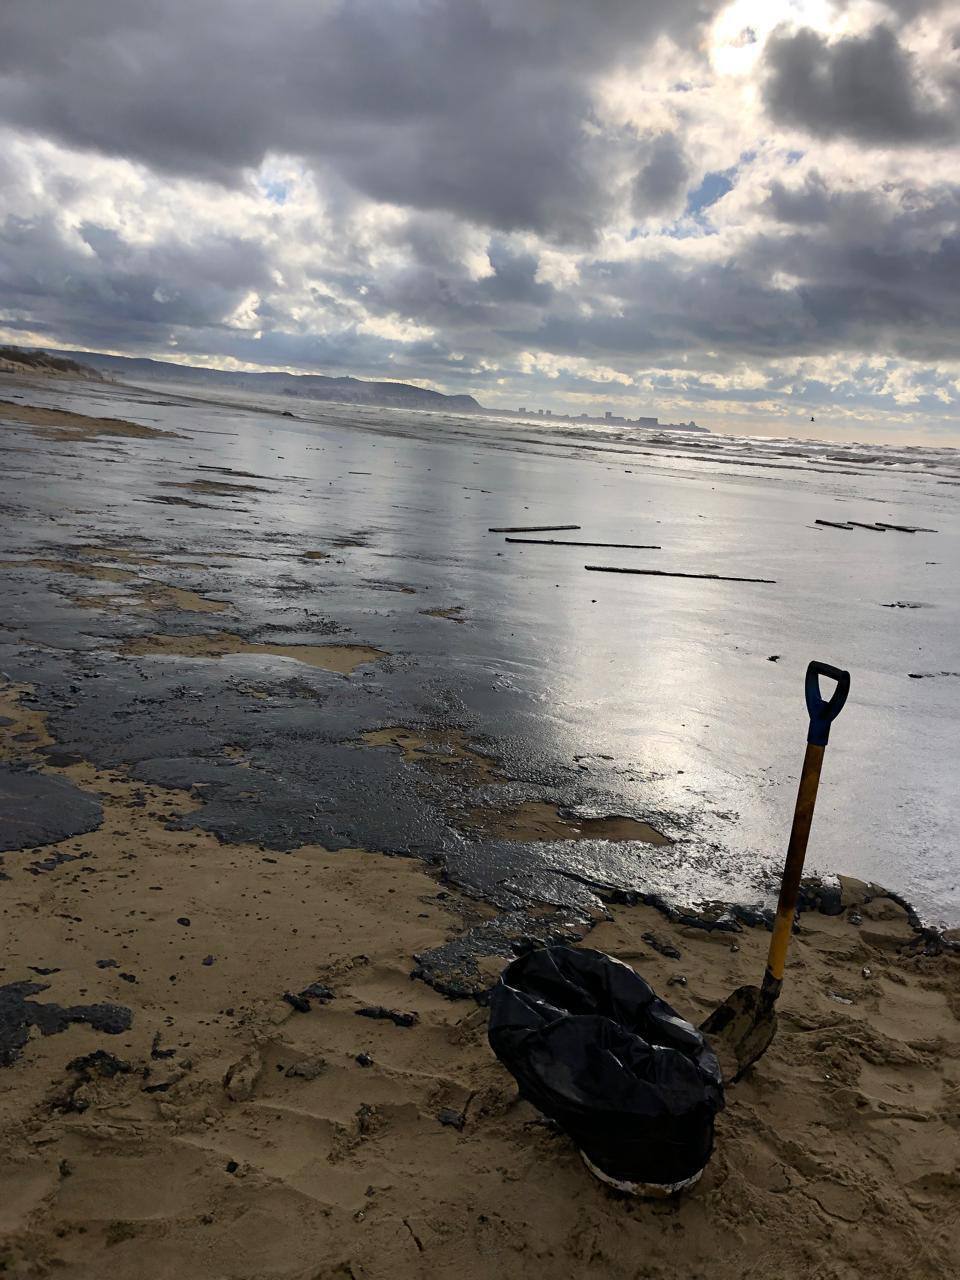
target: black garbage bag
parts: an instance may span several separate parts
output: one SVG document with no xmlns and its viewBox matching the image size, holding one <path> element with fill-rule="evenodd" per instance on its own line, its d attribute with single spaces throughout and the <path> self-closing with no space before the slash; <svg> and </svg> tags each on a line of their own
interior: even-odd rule
<svg viewBox="0 0 960 1280">
<path fill-rule="evenodd" d="M 632 968 L 595 950 L 553 946 L 530 952 L 508 965 L 490 994 L 489 1042 L 495 1054 L 517 1080 L 521 1095 L 564 1128 L 596 1170 L 616 1183 L 673 1186 L 699 1175 L 712 1153 L 715 1115 L 725 1105 L 719 1063 L 701 1033 L 670 1008 Z"/>
</svg>

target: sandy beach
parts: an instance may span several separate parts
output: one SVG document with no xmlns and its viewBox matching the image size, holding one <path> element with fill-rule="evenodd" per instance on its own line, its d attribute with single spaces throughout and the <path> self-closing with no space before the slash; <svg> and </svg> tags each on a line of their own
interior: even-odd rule
<svg viewBox="0 0 960 1280">
<path fill-rule="evenodd" d="M 698 1188 L 672 1203 L 633 1202 L 592 1180 L 568 1140 L 525 1103 L 487 1045 L 484 993 L 514 953 L 549 936 L 575 938 L 630 963 L 695 1024 L 737 984 L 760 980 L 769 934 L 746 914 L 703 910 L 697 920 L 641 902 L 624 868 L 684 853 L 681 817 L 575 788 L 573 779 L 607 762 L 585 756 L 559 781 L 478 733 L 453 698 L 442 717 L 422 713 L 425 677 L 413 667 L 407 625 L 422 639 L 421 671 L 436 679 L 424 653 L 469 639 L 481 591 L 428 582 L 415 561 L 348 579 L 343 560 L 370 540 L 362 521 L 303 532 L 277 544 L 240 505 L 281 486 L 236 450 L 221 452 L 219 487 L 181 500 L 217 504 L 261 542 L 208 542 L 205 513 L 170 505 L 173 469 L 157 454 L 103 452 L 167 447 L 173 427 L 4 404 L 12 457 L 43 470 L 49 442 L 66 449 L 79 513 L 20 509 L 21 536 L 2 553 L 12 586 L 0 682 L 0 899 L 5 939 L 0 970 L 0 1270 L 10 1276 L 303 1278 L 457 1277 L 811 1277 L 815 1280 L 953 1276 L 960 1267 L 960 969 L 955 935 L 922 930 L 901 897 L 850 877 L 800 918 L 786 975 L 779 1035 L 768 1055 L 727 1096 L 714 1156 Z M 91 495 L 98 477 L 129 469 L 167 523 L 133 537 Z M 366 590 L 363 612 L 336 627 L 314 610 Z M 308 571 L 321 586 L 290 588 Z"/>
<path fill-rule="evenodd" d="M 169 828 L 170 817 L 191 808 L 191 797 L 76 764 L 55 771 L 101 801 L 103 824 L 87 835 L 5 856 L 3 981 L 32 983 L 31 1001 L 68 1008 L 106 1001 L 132 1011 L 131 1028 L 109 1036 L 78 1022 L 42 1038 L 35 1029 L 0 1076 L 2 1226 L 7 1274 L 139 1277 L 529 1276 L 531 1270 L 588 1276 L 898 1276 L 947 1277 L 960 1265 L 960 959 L 951 953 L 929 955 L 898 904 L 882 896 L 834 917 L 804 913 L 788 970 L 780 1037 L 747 1079 L 729 1090 L 714 1157 L 699 1188 L 674 1204 L 633 1203 L 592 1180 L 567 1140 L 524 1103 L 486 1045 L 483 1005 L 447 998 L 413 977 L 417 956 L 493 913 L 442 883 L 417 860 L 307 845 L 285 856 Z M 678 926 L 650 907 L 611 908 L 585 940 L 630 963 L 694 1022 L 733 987 L 760 974 L 768 935 L 758 928 L 719 934 Z M 23 757 L 25 732 L 44 743 L 43 717 L 22 710 L 15 690 L 3 694 L 3 759 Z M 411 1027 L 356 1015 L 365 1007 L 415 1015 Z M 330 990 L 302 1011 L 286 1001 L 313 984 Z M 494 955 L 480 960 L 484 978 L 492 982 L 506 960 Z"/>
</svg>

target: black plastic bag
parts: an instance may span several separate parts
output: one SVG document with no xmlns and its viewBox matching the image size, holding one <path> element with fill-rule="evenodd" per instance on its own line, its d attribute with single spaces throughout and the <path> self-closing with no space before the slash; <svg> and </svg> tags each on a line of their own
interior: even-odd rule
<svg viewBox="0 0 960 1280">
<path fill-rule="evenodd" d="M 563 1127 L 598 1173 L 617 1184 L 675 1186 L 698 1176 L 712 1153 L 715 1114 L 725 1105 L 719 1063 L 702 1034 L 664 1002 L 633 969 L 597 951 L 555 945 L 529 953 L 508 965 L 490 994 L 489 1040 L 494 1052 L 518 1082 L 521 1095 Z"/>
</svg>

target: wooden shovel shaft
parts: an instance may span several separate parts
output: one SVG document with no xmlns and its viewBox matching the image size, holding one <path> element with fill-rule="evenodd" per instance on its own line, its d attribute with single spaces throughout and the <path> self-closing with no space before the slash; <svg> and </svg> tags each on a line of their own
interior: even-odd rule
<svg viewBox="0 0 960 1280">
<path fill-rule="evenodd" d="M 803 763 L 789 844 L 762 989 L 764 997 L 771 1002 L 776 999 L 782 983 L 786 957 L 794 920 L 807 845 L 815 807 L 825 746 L 808 743 Z"/>
</svg>

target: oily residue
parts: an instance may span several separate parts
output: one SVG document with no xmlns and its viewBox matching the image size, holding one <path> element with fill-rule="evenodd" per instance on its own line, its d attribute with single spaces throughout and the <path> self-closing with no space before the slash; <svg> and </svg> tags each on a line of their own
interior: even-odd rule
<svg viewBox="0 0 960 1280">
<path fill-rule="evenodd" d="M 156 635 L 136 638 L 125 642 L 121 649 L 124 654 L 139 656 L 165 655 L 198 658 L 219 658 L 234 654 L 257 654 L 294 659 L 307 665 L 348 676 L 359 666 L 387 656 L 385 651 L 364 645 L 290 645 L 250 642 L 233 633 L 219 632 L 199 635 Z"/>
<path fill-rule="evenodd" d="M 129 1008 L 109 1003 L 63 1007 L 54 1003 L 41 1003 L 28 998 L 49 988 L 49 983 L 17 982 L 0 987 L 0 1066 L 9 1066 L 14 1062 L 29 1039 L 31 1028 L 35 1027 L 45 1036 L 62 1032 L 72 1023 L 84 1023 L 105 1034 L 116 1035 L 127 1031 L 132 1026 L 132 1014 Z"/>
<path fill-rule="evenodd" d="M 102 822 L 103 810 L 99 800 L 64 778 L 15 765 L 0 763 L 0 850 L 10 851 L 50 844 L 98 828 Z"/>
</svg>

